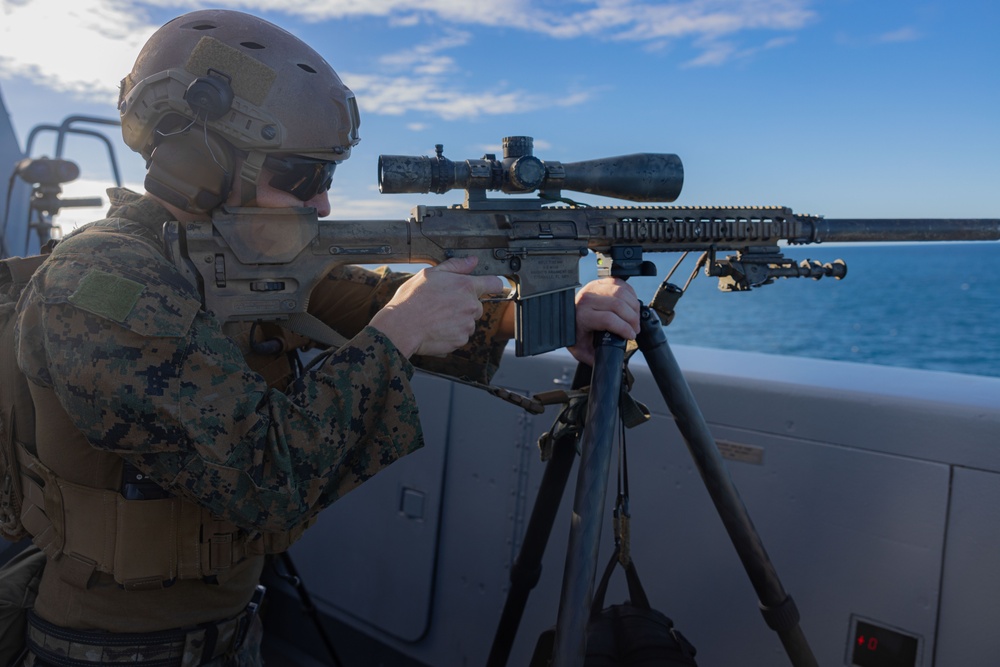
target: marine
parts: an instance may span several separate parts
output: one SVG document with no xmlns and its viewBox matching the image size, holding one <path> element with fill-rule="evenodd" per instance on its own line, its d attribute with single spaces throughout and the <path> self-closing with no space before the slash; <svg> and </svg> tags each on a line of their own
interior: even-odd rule
<svg viewBox="0 0 1000 667">
<path fill-rule="evenodd" d="M 504 288 L 498 276 L 470 276 L 476 259 L 458 257 L 411 275 L 384 269 L 338 268 L 326 276 L 310 298 L 310 312 L 343 336 L 346 344 L 325 350 L 305 368 L 296 353 L 315 344 L 274 324 L 225 325 L 203 307 L 199 290 L 164 253 L 163 223 L 205 220 L 220 206 L 313 207 L 321 218 L 332 213 L 327 193 L 336 168 L 359 142 L 360 115 L 353 94 L 321 56 L 293 35 L 259 18 L 233 11 L 205 10 L 183 15 L 161 27 L 146 44 L 122 84 L 119 106 L 124 140 L 148 162 L 143 194 L 116 188 L 107 218 L 84 226 L 58 243 L 28 284 L 17 310 L 15 354 L 29 387 L 36 418 L 33 433 L 17 433 L 24 468 L 22 522 L 47 560 L 28 625 L 24 665 L 138 664 L 173 665 L 259 665 L 261 574 L 265 555 L 282 552 L 310 526 L 323 508 L 424 443 L 411 380 L 416 366 L 482 382 L 494 373 L 513 330 L 513 313 L 507 302 L 482 302 Z M 607 330 L 632 339 L 638 329 L 638 302 L 628 284 L 608 277 L 586 285 L 577 294 L 578 360 L 593 361 L 590 331 Z"/>
</svg>

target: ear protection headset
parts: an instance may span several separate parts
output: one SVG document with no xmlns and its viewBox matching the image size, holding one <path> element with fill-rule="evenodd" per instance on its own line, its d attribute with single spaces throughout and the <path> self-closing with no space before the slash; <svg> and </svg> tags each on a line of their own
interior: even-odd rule
<svg viewBox="0 0 1000 667">
<path fill-rule="evenodd" d="M 227 113 L 232 105 L 234 94 L 227 75 L 210 68 L 208 75 L 197 77 L 187 87 L 184 98 L 194 119 L 174 115 L 166 117 L 156 129 L 156 144 L 150 156 L 144 186 L 148 192 L 183 210 L 196 213 L 208 212 L 223 203 L 228 197 L 233 185 L 235 158 L 232 145 L 214 132 L 209 132 L 204 125 L 207 121 L 219 119 Z"/>
<path fill-rule="evenodd" d="M 196 118 L 203 121 L 208 120 L 218 120 L 231 108 L 234 98 L 234 93 L 231 86 L 231 80 L 229 76 L 210 67 L 207 76 L 200 76 L 193 80 L 188 86 L 185 93 L 185 99 Z"/>
</svg>

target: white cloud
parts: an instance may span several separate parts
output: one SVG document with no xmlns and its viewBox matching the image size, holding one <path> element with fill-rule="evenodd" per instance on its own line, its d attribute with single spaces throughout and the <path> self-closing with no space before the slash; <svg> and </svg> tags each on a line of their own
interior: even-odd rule
<svg viewBox="0 0 1000 667">
<path fill-rule="evenodd" d="M 696 57 L 688 61 L 681 66 L 685 68 L 711 66 L 719 66 L 732 59 L 737 52 L 736 46 L 728 42 L 716 40 L 707 40 L 702 45 L 702 52 Z"/>
<path fill-rule="evenodd" d="M 437 35 L 432 43 L 412 45 L 378 59 L 376 70 L 344 76 L 370 112 L 396 115 L 415 109 L 449 119 L 518 112 L 583 103 L 594 94 L 588 91 L 548 93 L 506 89 L 494 82 L 483 82 L 485 92 L 461 89 L 460 66 L 446 51 L 466 46 L 473 37 L 460 27 L 491 26 L 538 33 L 561 39 L 588 38 L 635 41 L 661 51 L 678 39 L 691 40 L 700 53 L 684 66 L 720 65 L 751 52 L 720 38 L 752 30 L 793 31 L 814 20 L 809 0 L 680 0 L 669 2 L 630 0 L 581 0 L 574 2 L 534 2 L 515 0 L 495 4 L 487 11 L 466 0 L 381 0 L 375 3 L 352 0 L 215 0 L 214 6 L 291 15 L 313 22 L 363 16 L 382 16 L 392 25 L 432 24 Z M 130 0 L 0 0 L 0 77 L 22 76 L 83 100 L 114 104 L 120 79 L 149 35 L 157 28 L 142 8 L 175 8 L 178 13 L 192 9 L 191 0 L 148 0 L 141 6 Z M 885 36 L 886 40 L 909 38 L 904 30 Z"/>
<path fill-rule="evenodd" d="M 784 47 L 793 43 L 796 41 L 796 37 L 783 37 L 779 38 L 775 38 L 768 41 L 762 46 L 762 50 L 767 50 Z"/>
<path fill-rule="evenodd" d="M 879 34 L 870 34 L 860 35 L 841 31 L 836 34 L 837 43 L 852 48 L 864 48 L 874 45 L 906 43 L 920 40 L 924 38 L 924 34 L 916 28 L 911 26 L 905 26 L 897 29 Z"/>
<path fill-rule="evenodd" d="M 511 0 L 494 4 L 486 11 L 466 0 L 383 0 L 371 3 L 359 3 L 354 0 L 315 0 L 309 3 L 275 5 L 271 0 L 251 0 L 259 9 L 283 9 L 314 21 L 364 15 L 386 16 L 400 24 L 413 25 L 421 21 L 442 21 L 455 24 L 494 26 L 534 32 L 565 39 L 587 36 L 616 39 L 651 40 L 664 37 L 676 38 L 726 34 L 753 29 L 798 30 L 816 18 L 810 7 L 812 0 L 675 0 L 667 2 L 628 0 L 579 0 L 575 2 L 530 2 L 526 0 Z M 229 0 L 230 5 L 251 6 L 248 2 Z"/>
<path fill-rule="evenodd" d="M 436 20 L 457 24 L 496 25 L 525 28 L 523 24 L 533 13 L 527 0 L 508 0 L 484 11 L 480 5 L 464 0 L 382 0 L 361 3 L 357 0 L 312 0 L 306 3 L 299 0 L 214 0 L 210 6 L 237 9 L 252 12 L 274 12 L 297 16 L 309 21 L 320 22 L 329 20 L 372 16 L 386 18 L 392 25 L 409 26 Z M 151 4 L 163 7 L 191 7 L 192 2 L 183 0 L 146 0 Z"/>
<path fill-rule="evenodd" d="M 157 27 L 145 20 L 141 12 L 120 2 L 108 0 L 75 0 L 71 3 L 54 0 L 31 0 L 27 2 L 0 1 L 0 76 L 20 76 L 33 79 L 57 91 L 68 92 L 88 101 L 116 103 L 119 80 L 126 74 L 140 47 Z"/>
<path fill-rule="evenodd" d="M 739 49 L 736 44 L 730 41 L 707 37 L 699 41 L 698 46 L 703 50 L 697 57 L 682 64 L 682 68 L 713 66 L 720 66 L 729 62 L 747 59 L 762 51 L 782 48 L 795 42 L 797 38 L 790 36 L 772 38 L 761 45 Z"/>
<path fill-rule="evenodd" d="M 363 111 L 389 115 L 400 115 L 412 111 L 422 111 L 450 120 L 488 115 L 515 114 L 547 108 L 579 105 L 591 98 L 592 92 L 566 92 L 556 95 L 534 93 L 522 90 L 505 90 L 506 82 L 496 82 L 486 91 L 471 91 L 457 87 L 452 74 L 459 70 L 455 60 L 442 52 L 464 46 L 471 42 L 473 37 L 469 32 L 451 29 L 429 42 L 412 46 L 400 51 L 381 56 L 378 60 L 382 70 L 390 73 L 364 73 L 341 72 L 341 76 L 357 95 Z"/>
<path fill-rule="evenodd" d="M 626 0 L 595 0 L 589 10 L 555 16 L 536 14 L 531 29 L 557 37 L 593 36 L 620 40 L 653 41 L 664 38 L 697 38 L 705 36 L 716 36 L 751 30 L 795 30 L 803 27 L 815 19 L 815 13 L 808 8 L 811 0 L 683 0 L 671 2 L 637 2 Z"/>
<path fill-rule="evenodd" d="M 371 112 L 389 115 L 400 115 L 412 111 L 421 111 L 436 115 L 446 120 L 477 117 L 488 115 L 514 114 L 548 108 L 576 106 L 591 98 L 592 92 L 582 91 L 548 95 L 522 90 L 506 90 L 466 91 L 449 87 L 447 83 L 430 76 L 392 76 L 370 75 L 345 72 L 341 76 L 356 94 L 363 112 Z"/>
<path fill-rule="evenodd" d="M 394 53 L 381 56 L 377 62 L 393 71 L 407 70 L 422 75 L 433 76 L 442 75 L 457 69 L 453 58 L 440 54 L 441 51 L 460 47 L 469 43 L 473 37 L 470 33 L 451 30 L 442 38 L 438 38 L 431 42 L 417 45 Z"/>
<path fill-rule="evenodd" d="M 889 43 L 908 42 L 918 40 L 923 36 L 918 30 L 912 27 L 904 27 L 897 30 L 885 33 L 877 37 L 876 41 L 880 43 Z"/>
</svg>

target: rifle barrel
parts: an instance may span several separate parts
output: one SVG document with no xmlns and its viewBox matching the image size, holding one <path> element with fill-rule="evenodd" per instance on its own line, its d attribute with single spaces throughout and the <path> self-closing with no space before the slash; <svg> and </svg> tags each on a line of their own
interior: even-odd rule
<svg viewBox="0 0 1000 667">
<path fill-rule="evenodd" d="M 1000 240 L 1000 219 L 929 219 L 820 219 L 815 222 L 815 241 L 828 242 L 862 242 L 951 241 L 979 241 Z"/>
</svg>

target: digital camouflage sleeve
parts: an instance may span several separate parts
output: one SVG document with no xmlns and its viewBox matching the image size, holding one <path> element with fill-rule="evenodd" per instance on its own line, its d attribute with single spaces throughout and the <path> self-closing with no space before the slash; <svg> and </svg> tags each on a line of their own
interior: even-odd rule
<svg viewBox="0 0 1000 667">
<path fill-rule="evenodd" d="M 399 287 L 411 274 L 391 271 L 387 266 L 372 271 L 356 266 L 337 266 L 311 294 L 309 310 L 313 315 L 330 324 L 345 336 L 351 337 L 359 333 L 368 322 L 389 300 Z M 488 383 L 499 367 L 508 338 L 500 330 L 505 303 L 484 303 L 484 311 L 469 342 L 464 346 L 443 357 L 414 356 L 411 361 L 419 368 L 481 383 Z"/>
</svg>

